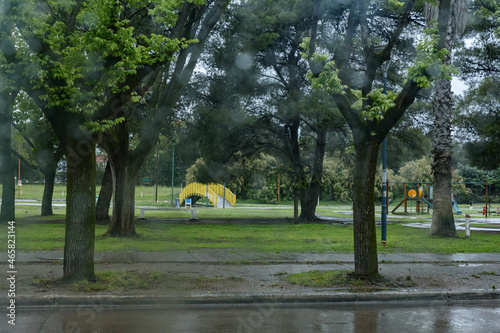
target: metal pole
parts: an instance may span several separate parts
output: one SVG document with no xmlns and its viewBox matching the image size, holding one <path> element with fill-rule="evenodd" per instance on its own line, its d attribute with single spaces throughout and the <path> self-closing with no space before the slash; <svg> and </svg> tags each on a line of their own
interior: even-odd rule
<svg viewBox="0 0 500 333">
<path fill-rule="evenodd" d="M 225 208 L 226 196 L 226 186 L 224 181 L 224 193 L 223 204 L 223 208 Z"/>
<path fill-rule="evenodd" d="M 159 202 L 158 201 L 158 192 L 159 174 L 159 156 L 158 147 L 159 143 L 157 143 L 156 150 L 156 172 L 155 197 L 155 203 Z"/>
<path fill-rule="evenodd" d="M 19 157 L 18 162 L 18 198 L 20 198 L 21 193 L 20 186 L 22 181 L 21 180 L 20 173 L 21 165 L 21 161 Z M 21 140 L 21 136 L 19 133 L 19 146 L 18 151 L 20 157 L 20 150 Z"/>
<path fill-rule="evenodd" d="M 175 158 L 175 140 L 172 145 L 172 193 L 171 195 L 172 199 L 172 203 L 175 207 L 174 198 L 174 176 Z"/>
<path fill-rule="evenodd" d="M 382 174 L 382 210 L 381 231 L 382 245 L 385 245 L 387 241 L 387 185 L 387 181 L 386 160 L 387 148 L 386 144 L 386 140 L 384 138 L 382 145 Z"/>
<path fill-rule="evenodd" d="M 386 205 L 387 209 L 386 210 L 388 214 L 389 208 L 389 199 L 387 195 L 386 198 Z M 386 186 L 387 192 L 389 187 L 389 182 L 387 179 Z"/>
</svg>

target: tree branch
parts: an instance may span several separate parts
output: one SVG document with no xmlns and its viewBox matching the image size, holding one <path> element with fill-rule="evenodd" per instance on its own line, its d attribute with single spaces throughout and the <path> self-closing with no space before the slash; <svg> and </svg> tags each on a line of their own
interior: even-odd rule
<svg viewBox="0 0 500 333">
<path fill-rule="evenodd" d="M 128 19 L 130 20 L 136 15 L 140 13 L 145 10 L 147 10 L 150 8 L 147 6 L 145 6 L 140 9 L 131 14 Z"/>
<path fill-rule="evenodd" d="M 32 169 L 36 171 L 40 171 L 43 172 L 41 167 L 28 161 L 21 155 L 16 151 L 13 149 L 11 149 L 11 153 L 17 157 L 19 159 L 27 166 Z"/>
<path fill-rule="evenodd" d="M 341 51 L 336 55 L 334 57 L 335 60 L 339 69 L 339 78 L 345 83 L 349 83 L 350 79 L 348 71 L 348 64 L 352 53 L 354 36 L 356 29 L 358 23 L 359 17 L 356 13 L 357 1 L 352 1 L 349 9 L 348 24 L 346 35 Z"/>
<path fill-rule="evenodd" d="M 417 83 L 413 81 L 409 80 L 406 84 L 403 89 L 398 95 L 394 101 L 396 105 L 392 108 L 387 111 L 383 119 L 378 123 L 377 130 L 377 136 L 381 137 L 381 141 L 386 137 L 392 127 L 397 123 L 404 113 L 408 108 L 414 101 L 418 93 L 422 88 L 418 87 Z"/>
<path fill-rule="evenodd" d="M 78 0 L 74 6 L 73 6 L 67 25 L 65 33 L 67 37 L 70 33 L 72 33 L 76 28 L 76 18 L 81 9 L 83 5 L 84 0 Z"/>
<path fill-rule="evenodd" d="M 11 123 L 11 124 L 19 133 L 28 144 L 34 149 L 36 148 L 33 142 L 26 136 L 22 132 L 20 128 L 17 124 L 13 123 Z"/>
</svg>

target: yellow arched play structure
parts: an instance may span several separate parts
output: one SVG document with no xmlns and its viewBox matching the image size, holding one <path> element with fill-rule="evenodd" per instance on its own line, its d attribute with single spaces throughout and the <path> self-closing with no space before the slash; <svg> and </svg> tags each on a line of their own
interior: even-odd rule
<svg viewBox="0 0 500 333">
<path fill-rule="evenodd" d="M 220 184 L 213 183 L 205 184 L 195 182 L 187 185 L 182 191 L 179 196 L 179 199 L 181 206 L 185 204 L 185 200 L 188 198 L 192 198 L 193 204 L 199 199 L 204 197 L 208 199 L 211 204 L 215 207 L 219 208 L 226 207 L 234 207 L 236 203 L 236 198 L 235 194 L 231 192 L 228 188 Z"/>
</svg>

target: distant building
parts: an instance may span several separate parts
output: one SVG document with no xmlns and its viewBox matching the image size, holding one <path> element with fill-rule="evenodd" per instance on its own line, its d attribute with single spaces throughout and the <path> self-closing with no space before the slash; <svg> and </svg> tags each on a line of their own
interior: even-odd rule
<svg viewBox="0 0 500 333">
<path fill-rule="evenodd" d="M 99 164 L 103 164 L 105 165 L 107 163 L 108 159 L 107 155 L 96 155 L 96 162 L 99 166 Z"/>
</svg>

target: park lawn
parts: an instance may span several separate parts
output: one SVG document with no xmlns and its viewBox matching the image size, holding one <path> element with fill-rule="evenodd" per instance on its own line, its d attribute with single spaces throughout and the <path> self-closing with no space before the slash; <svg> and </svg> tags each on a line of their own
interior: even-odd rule
<svg viewBox="0 0 500 333">
<path fill-rule="evenodd" d="M 235 209 L 228 208 L 226 209 L 216 209 L 210 206 L 207 208 L 203 204 L 196 207 L 197 217 L 201 219 L 221 219 L 225 220 L 233 218 L 243 219 L 252 218 L 258 219 L 261 218 L 267 218 L 278 219 L 293 218 L 293 205 L 254 205 L 250 206 L 242 205 Z M 180 208 L 174 211 L 156 211 L 152 210 L 144 212 L 147 218 L 157 218 L 186 219 L 191 217 L 191 211 Z M 40 218 L 41 207 L 32 205 L 16 205 L 16 220 L 21 220 L 27 218 Z M 352 213 L 335 213 L 340 209 L 335 206 L 328 206 L 317 210 L 318 215 L 352 218 Z M 136 202 L 136 206 L 142 206 L 164 208 L 174 208 L 164 203 L 153 203 L 141 204 Z M 54 214 L 58 215 L 65 214 L 66 208 L 63 206 L 57 206 L 58 202 L 55 201 L 53 207 Z M 140 209 L 135 209 L 135 216 L 140 216 Z M 344 210 L 351 209 L 350 207 L 345 207 Z M 110 214 L 112 213 L 112 209 L 110 209 Z"/>
<path fill-rule="evenodd" d="M 222 249 L 239 251 L 316 253 L 353 252 L 353 229 L 351 225 L 300 224 L 262 225 L 190 225 L 149 222 L 137 224 L 136 229 L 140 237 L 131 239 L 109 238 L 101 237 L 107 231 L 107 226 L 96 226 L 96 237 L 95 248 L 97 252 L 116 251 L 156 251 L 160 252 L 175 251 L 202 251 L 208 249 Z M 500 252 L 499 234 L 473 233 L 470 239 L 466 239 L 463 232 L 459 232 L 459 237 L 450 239 L 430 237 L 428 230 L 424 229 L 407 227 L 400 224 L 389 224 L 387 234 L 387 246 L 378 248 L 380 253 L 400 252 L 417 253 L 465 253 Z M 20 221 L 16 223 L 16 249 L 27 251 L 62 250 L 64 246 L 64 224 L 33 224 Z M 6 248 L 6 237 L 0 240 L 1 247 Z M 2 234 L 6 235 L 6 226 L 1 226 Z"/>
<path fill-rule="evenodd" d="M 216 209 L 212 207 L 207 208 L 203 206 L 202 207 L 196 206 L 196 217 L 200 219 L 217 219 L 228 220 L 233 218 L 240 219 L 270 219 L 268 218 L 277 219 L 293 218 L 293 206 L 289 207 L 268 207 L 253 209 Z M 145 217 L 162 218 L 189 218 L 191 215 L 190 211 L 186 210 L 184 211 L 182 208 L 176 211 L 145 211 Z M 136 210 L 136 216 L 139 216 L 141 210 Z"/>
<path fill-rule="evenodd" d="M 204 219 L 218 219 L 222 220 L 239 219 L 293 219 L 293 205 L 254 205 L 248 206 L 244 205 L 240 206 L 238 205 L 236 209 L 216 209 L 212 207 L 207 208 L 203 205 L 195 206 L 197 218 Z M 324 206 L 317 209 L 317 215 L 327 217 L 352 218 L 352 208 L 349 206 Z M 182 208 L 172 211 L 165 211 L 145 210 L 145 216 L 149 218 L 187 219 L 191 217 L 191 212 Z M 16 205 L 16 219 L 21 220 L 27 218 L 40 218 L 41 206 L 34 206 Z M 419 222 L 427 222 L 430 215 L 418 215 L 418 217 L 407 221 L 408 223 Z M 56 201 L 52 211 L 57 215 L 65 214 L 66 208 L 58 205 Z M 163 208 L 174 208 L 164 203 L 160 203 L 156 204 L 150 203 L 143 206 Z M 135 216 L 140 217 L 140 209 L 135 209 Z M 399 220 L 404 219 L 403 215 L 395 217 Z M 136 207 L 141 205 L 136 203 Z M 110 209 L 110 214 L 112 213 L 112 209 Z M 379 207 L 376 207 L 378 212 Z M 393 220 L 392 217 L 389 221 Z"/>
<path fill-rule="evenodd" d="M 156 197 L 156 190 L 154 186 L 136 186 L 135 197 L 136 205 L 153 206 L 157 205 L 162 206 L 172 206 L 171 200 L 172 196 L 172 187 L 158 186 L 158 194 Z M 23 184 L 18 191 L 18 187 L 16 187 L 16 200 L 32 200 L 40 202 L 43 196 L 44 184 Z M 65 201 L 67 193 L 66 190 L 66 185 L 56 184 L 54 188 L 53 199 L 55 203 Z M 179 198 L 180 187 L 174 187 L 174 198 Z M 99 195 L 100 186 L 96 186 L 96 196 Z M 159 202 L 155 203 L 155 196 L 158 201 Z M 2 187 L 0 184 L 0 194 Z"/>
<path fill-rule="evenodd" d="M 136 231 L 142 236 L 136 239 L 118 239 L 101 237 L 108 229 L 104 226 L 96 226 L 96 251 L 159 251 L 221 249 L 264 252 L 315 252 L 320 253 L 353 251 L 353 230 L 351 225 L 301 224 L 284 224 L 286 218 L 293 218 L 293 205 L 258 205 L 243 202 L 240 209 L 218 209 L 197 207 L 197 217 L 203 219 L 255 219 L 255 225 L 193 225 L 171 224 L 159 222 L 139 222 Z M 458 233 L 459 237 L 454 239 L 434 238 L 429 236 L 429 230 L 406 227 L 399 223 L 391 223 L 388 227 L 387 247 L 378 247 L 379 252 L 448 253 L 473 252 L 500 252 L 499 234 L 472 233 L 471 239 L 465 239 L 463 231 Z M 40 206 L 17 206 L 16 207 L 16 250 L 62 250 L 64 246 L 64 216 L 66 208 L 54 205 L 53 209 L 56 216 L 48 217 L 40 217 Z M 169 202 L 162 201 L 153 204 L 154 187 L 141 186 L 136 188 L 136 205 L 172 207 Z M 352 205 L 328 205 L 321 203 L 317 210 L 318 215 L 327 216 L 352 217 Z M 146 217 L 161 218 L 186 219 L 190 217 L 190 211 L 146 211 Z M 24 185 L 22 199 L 40 200 L 43 189 L 42 185 Z M 64 201 L 65 187 L 59 185 L 54 192 L 54 203 Z M 259 224 L 259 220 L 270 219 L 281 219 L 282 224 L 268 225 Z M 159 188 L 159 199 L 171 196 L 171 188 Z M 418 216 L 418 219 L 409 219 L 404 222 L 425 222 L 427 216 Z M 0 239 L 1 248 L 6 248 L 6 236 Z M 6 235 L 6 226 L 0 226 L 0 230 Z M 136 216 L 140 215 L 140 210 L 136 208 Z M 174 190 L 174 197 L 180 188 Z"/>
</svg>

